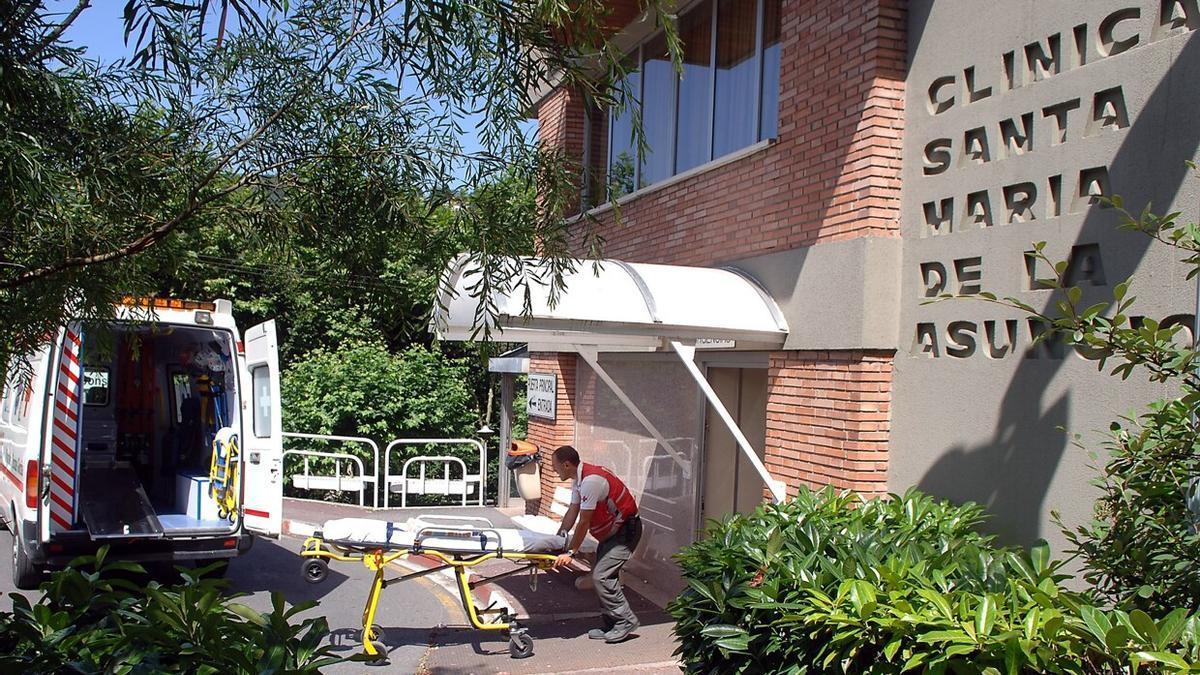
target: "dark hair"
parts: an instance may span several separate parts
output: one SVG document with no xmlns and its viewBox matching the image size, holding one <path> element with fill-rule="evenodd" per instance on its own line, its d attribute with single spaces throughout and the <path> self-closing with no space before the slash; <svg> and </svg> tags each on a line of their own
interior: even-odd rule
<svg viewBox="0 0 1200 675">
<path fill-rule="evenodd" d="M 580 457 L 576 449 L 569 445 L 564 445 L 556 449 L 553 453 L 553 459 L 560 462 L 568 462 L 575 465 L 580 465 Z"/>
</svg>

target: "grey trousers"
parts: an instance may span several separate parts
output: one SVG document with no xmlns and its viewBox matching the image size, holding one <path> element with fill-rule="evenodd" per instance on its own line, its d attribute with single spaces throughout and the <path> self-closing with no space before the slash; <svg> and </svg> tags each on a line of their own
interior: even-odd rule
<svg viewBox="0 0 1200 675">
<path fill-rule="evenodd" d="M 616 629 L 627 629 L 638 622 L 625 596 L 619 576 L 620 570 L 631 557 L 636 549 L 642 534 L 642 524 L 639 517 L 625 523 L 617 532 L 598 545 L 596 561 L 592 574 L 595 589 L 598 596 L 602 614 L 613 621 Z"/>
</svg>

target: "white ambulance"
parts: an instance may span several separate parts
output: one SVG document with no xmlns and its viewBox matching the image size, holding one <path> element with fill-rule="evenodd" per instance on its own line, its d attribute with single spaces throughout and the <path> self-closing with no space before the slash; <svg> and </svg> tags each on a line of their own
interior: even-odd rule
<svg viewBox="0 0 1200 675">
<path fill-rule="evenodd" d="M 282 444 L 278 355 L 274 321 L 257 325 L 240 337 L 228 302 L 127 299 L 114 320 L 97 324 L 68 323 L 37 352 L 9 365 L 0 411 L 0 514 L 13 536 L 13 581 L 18 588 L 35 588 L 45 572 L 108 544 L 111 558 L 138 561 L 206 561 L 233 557 L 250 548 L 250 532 L 278 537 L 282 518 Z"/>
</svg>

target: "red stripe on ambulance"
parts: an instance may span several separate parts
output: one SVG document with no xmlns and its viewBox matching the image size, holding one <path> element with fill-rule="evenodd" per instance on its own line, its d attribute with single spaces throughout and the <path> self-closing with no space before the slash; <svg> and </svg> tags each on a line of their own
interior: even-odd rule
<svg viewBox="0 0 1200 675">
<path fill-rule="evenodd" d="M 80 402 L 79 388 L 83 370 L 80 357 L 82 342 L 81 335 L 67 328 L 59 362 L 59 380 L 55 392 L 50 471 L 51 490 L 50 511 L 51 531 L 55 532 L 70 530 L 75 519 L 77 444 Z"/>
<path fill-rule="evenodd" d="M 70 409 L 65 406 L 62 402 L 56 400 L 55 405 L 56 409 L 64 414 L 69 420 L 73 422 L 77 421 L 78 417 L 76 413 Z"/>
<path fill-rule="evenodd" d="M 23 484 L 21 480 L 9 470 L 9 468 L 2 463 L 0 463 L 0 470 L 8 479 L 11 482 L 17 487 L 18 492 L 23 492 Z"/>
<path fill-rule="evenodd" d="M 54 525 L 58 525 L 58 530 L 70 530 L 71 528 L 70 524 L 64 521 L 58 514 L 58 513 L 52 510 L 51 513 L 51 519 Z"/>
</svg>

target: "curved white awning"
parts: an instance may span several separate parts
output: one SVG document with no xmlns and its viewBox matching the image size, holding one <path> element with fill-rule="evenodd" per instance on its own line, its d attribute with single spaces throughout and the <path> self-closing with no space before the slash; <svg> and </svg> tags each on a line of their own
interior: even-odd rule
<svg viewBox="0 0 1200 675">
<path fill-rule="evenodd" d="M 501 331 L 493 339 L 567 348 L 576 345 L 599 346 L 601 350 L 667 348 L 671 341 L 693 342 L 706 339 L 733 340 L 740 349 L 773 349 L 781 347 L 789 330 L 775 302 L 754 280 L 737 270 L 636 263 L 609 260 L 576 260 L 575 271 L 564 275 L 565 288 L 552 306 L 549 285 L 532 281 L 528 284 L 529 314 L 524 316 L 526 289 L 521 286 L 493 297 Z M 439 305 L 430 328 L 442 339 L 468 341 L 478 339 L 477 321 L 480 300 L 470 292 L 479 279 L 479 266 L 465 254 L 456 258 L 445 272 L 439 291 Z M 541 264 L 537 259 L 519 261 L 535 268 Z"/>
</svg>

